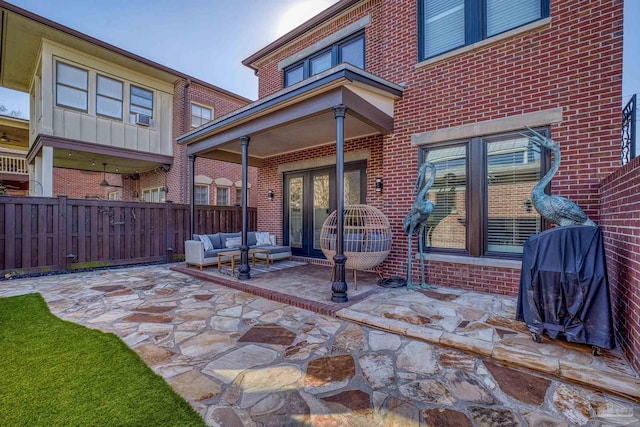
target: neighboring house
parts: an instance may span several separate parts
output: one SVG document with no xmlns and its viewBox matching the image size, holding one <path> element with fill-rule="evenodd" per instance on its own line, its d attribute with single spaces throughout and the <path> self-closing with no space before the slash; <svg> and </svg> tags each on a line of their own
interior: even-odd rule
<svg viewBox="0 0 640 427">
<path fill-rule="evenodd" d="M 27 153 L 29 191 L 31 195 L 50 196 L 64 194 L 74 198 L 99 198 L 120 200 L 187 203 L 189 199 L 186 177 L 187 161 L 183 148 L 175 144 L 176 136 L 247 104 L 248 99 L 125 51 L 0 0 L 2 50 L 0 54 L 0 86 L 30 93 L 30 120 L 25 149 Z M 235 205 L 237 190 L 242 188 L 240 168 L 230 163 L 201 159 L 195 164 L 199 174 L 198 203 Z M 249 175 L 249 187 L 256 185 L 256 170 Z M 250 190 L 250 202 L 255 204 L 254 197 Z"/>
<path fill-rule="evenodd" d="M 0 194 L 15 195 L 23 195 L 28 193 L 29 189 L 29 175 L 25 157 L 27 152 L 28 146 L 29 123 L 28 120 L 10 116 L 0 115 Z"/>
<path fill-rule="evenodd" d="M 258 197 L 258 228 L 272 231 L 299 256 L 321 256 L 317 235 L 325 217 L 336 207 L 336 162 L 344 156 L 346 201 L 366 203 L 381 208 L 391 222 L 394 240 L 391 254 L 383 265 L 384 273 L 404 275 L 408 242 L 401 226 L 414 201 L 413 187 L 419 164 L 426 158 L 437 165 L 437 179 L 428 197 L 437 205 L 428 225 L 429 246 L 426 256 L 429 283 L 514 295 L 518 292 L 522 247 L 528 236 L 549 227 L 531 206 L 530 191 L 550 165 L 549 153 L 539 153 L 528 144 L 526 125 L 550 136 L 561 145 L 562 163 L 549 191 L 572 199 L 607 232 L 608 245 L 632 250 L 601 219 L 601 184 L 620 167 L 622 44 L 623 3 L 613 0 L 572 1 L 568 0 L 521 0 L 515 3 L 486 0 L 342 0 L 244 60 L 245 65 L 255 70 L 259 80 L 259 100 L 178 138 L 190 155 L 229 159 L 234 151 L 239 163 L 245 146 L 247 163 L 258 167 L 258 194 L 273 192 L 274 198 Z M 640 322 L 632 307 L 640 307 L 640 290 L 630 274 L 619 271 L 612 286 L 620 339 L 636 368 L 640 370 Z M 640 263 L 635 249 L 634 266 Z"/>
</svg>

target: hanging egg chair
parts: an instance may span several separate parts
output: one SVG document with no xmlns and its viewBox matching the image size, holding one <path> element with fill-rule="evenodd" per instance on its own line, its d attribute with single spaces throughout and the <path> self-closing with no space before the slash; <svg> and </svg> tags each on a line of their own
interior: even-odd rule
<svg viewBox="0 0 640 427">
<path fill-rule="evenodd" d="M 347 257 L 346 268 L 354 271 L 354 281 L 357 290 L 356 270 L 371 270 L 379 266 L 387 257 L 391 248 L 391 231 L 388 219 L 379 209 L 365 204 L 357 204 L 344 206 L 344 240 L 343 253 Z M 337 225 L 337 214 L 334 210 L 325 221 L 322 227 L 320 237 L 320 247 L 325 257 L 333 264 L 333 258 L 336 253 Z"/>
</svg>

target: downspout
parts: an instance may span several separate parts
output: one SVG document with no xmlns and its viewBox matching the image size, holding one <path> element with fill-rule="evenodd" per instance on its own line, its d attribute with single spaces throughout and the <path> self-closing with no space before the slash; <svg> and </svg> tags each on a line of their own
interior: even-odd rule
<svg viewBox="0 0 640 427">
<path fill-rule="evenodd" d="M 189 88 L 191 84 L 191 80 L 187 78 L 185 85 L 183 89 L 183 117 L 182 132 L 179 133 L 184 135 L 189 127 L 190 111 Z M 185 146 L 182 155 L 182 181 L 183 191 L 182 189 L 183 198 L 182 203 L 187 202 L 186 197 L 188 193 L 188 182 L 187 178 L 188 170 L 187 151 Z M 192 196 L 190 194 L 190 199 Z"/>
</svg>

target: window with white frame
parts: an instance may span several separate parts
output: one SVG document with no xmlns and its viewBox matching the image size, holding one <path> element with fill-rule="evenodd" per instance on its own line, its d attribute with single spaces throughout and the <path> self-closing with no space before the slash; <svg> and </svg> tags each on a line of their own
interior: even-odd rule
<svg viewBox="0 0 640 427">
<path fill-rule="evenodd" d="M 88 108 L 88 71 L 67 64 L 62 62 L 56 62 L 56 105 L 87 112 Z"/>
<path fill-rule="evenodd" d="M 197 104 L 191 103 L 191 127 L 196 128 L 212 120 L 213 118 L 213 112 L 212 108 L 205 107 Z"/>
<path fill-rule="evenodd" d="M 482 40 L 545 17 L 549 17 L 549 0 L 419 0 L 419 41 L 420 61 L 460 47 L 472 44 Z"/>
<path fill-rule="evenodd" d="M 216 205 L 222 206 L 226 206 L 230 205 L 229 194 L 230 190 L 229 187 L 216 187 Z"/>
<path fill-rule="evenodd" d="M 210 189 L 209 185 L 194 185 L 194 203 L 197 205 L 209 205 L 209 189 Z"/>
<path fill-rule="evenodd" d="M 151 117 L 153 116 L 153 92 L 151 91 L 137 86 L 131 85 L 130 88 L 130 114 L 142 114 L 147 115 Z"/>
<path fill-rule="evenodd" d="M 236 205 L 242 205 L 242 187 L 236 187 L 236 191 L 235 189 L 236 195 Z"/>
<path fill-rule="evenodd" d="M 111 200 L 119 200 L 119 191 L 113 191 L 108 193 L 108 199 Z"/>
<path fill-rule="evenodd" d="M 117 119 L 122 119 L 123 113 L 123 82 L 98 74 L 96 84 L 96 114 Z"/>
<path fill-rule="evenodd" d="M 472 138 L 468 140 L 435 145 L 422 150 L 420 158 L 428 160 L 436 166 L 436 179 L 427 196 L 436 206 L 426 224 L 424 242 L 432 251 L 457 252 L 473 256 L 513 257 L 521 255 L 524 244 L 529 236 L 542 230 L 542 219 L 533 207 L 530 197 L 532 188 L 540 180 L 547 153 L 542 154 L 528 142 L 527 131 L 518 132 Z M 538 129 L 542 133 L 548 133 L 548 129 Z"/>
<path fill-rule="evenodd" d="M 161 203 L 166 201 L 166 191 L 165 187 L 158 187 L 154 188 L 144 189 L 142 192 L 142 202 L 148 202 Z"/>
</svg>

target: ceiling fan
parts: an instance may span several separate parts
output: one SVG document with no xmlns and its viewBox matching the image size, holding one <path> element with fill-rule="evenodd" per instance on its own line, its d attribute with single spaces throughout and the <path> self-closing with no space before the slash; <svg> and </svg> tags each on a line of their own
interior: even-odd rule
<svg viewBox="0 0 640 427">
<path fill-rule="evenodd" d="M 103 179 L 100 183 L 99 185 L 102 187 L 107 187 L 122 188 L 122 186 L 120 185 L 112 185 L 107 182 L 106 177 L 106 163 L 103 163 Z"/>
<path fill-rule="evenodd" d="M 20 140 L 9 137 L 5 131 L 4 133 L 3 131 L 2 136 L 0 136 L 0 141 L 5 142 L 20 142 L 18 141 Z"/>
</svg>

